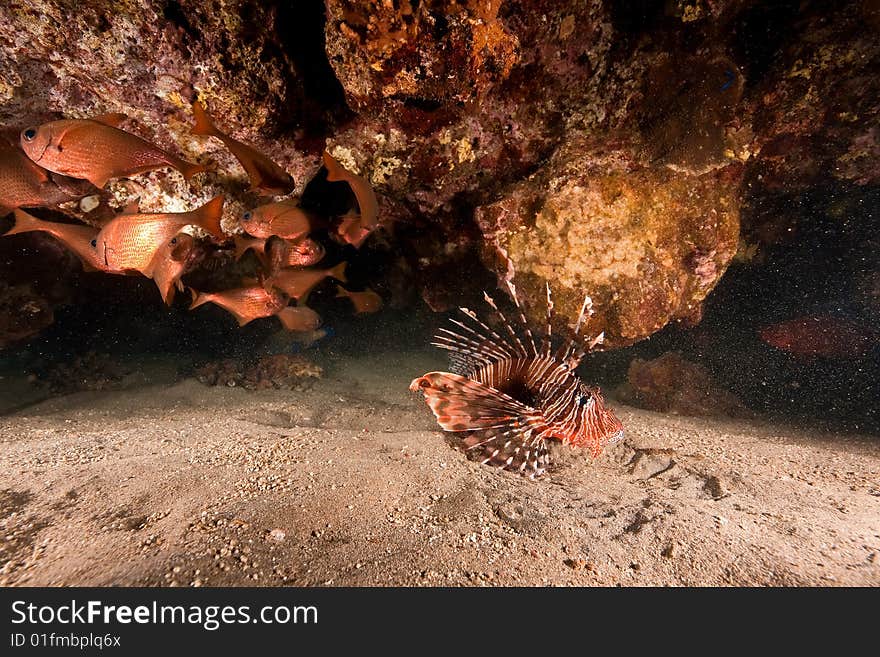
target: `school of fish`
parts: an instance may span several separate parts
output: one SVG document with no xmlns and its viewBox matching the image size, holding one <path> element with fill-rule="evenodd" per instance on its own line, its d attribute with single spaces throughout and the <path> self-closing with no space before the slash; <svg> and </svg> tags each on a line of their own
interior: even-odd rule
<svg viewBox="0 0 880 657">
<path fill-rule="evenodd" d="M 142 275 L 153 279 L 165 304 L 172 304 L 176 291 L 185 289 L 181 279 L 199 260 L 199 240 L 185 230 L 191 226 L 204 230 L 222 248 L 232 248 L 236 262 L 251 250 L 262 267 L 257 279 L 244 279 L 237 288 L 215 291 L 191 290 L 191 310 L 210 302 L 230 312 L 241 326 L 259 318 L 276 317 L 286 330 L 313 336 L 322 322 L 318 314 L 306 305 L 310 292 L 327 277 L 346 284 L 345 261 L 319 268 L 326 254 L 326 247 L 312 235 L 316 230 L 330 227 L 333 223 L 300 206 L 298 198 L 290 196 L 250 208 L 238 218 L 242 234 L 227 235 L 221 226 L 225 197 L 221 194 L 188 212 L 141 212 L 135 202 L 99 227 L 76 222 L 45 221 L 26 210 L 59 207 L 101 190 L 110 180 L 124 178 L 164 168 L 176 169 L 188 183 L 193 176 L 207 172 L 207 166 L 187 161 L 120 127 L 129 118 L 123 114 L 107 114 L 85 119 L 64 119 L 22 128 L 18 145 L 0 137 L 0 218 L 13 212 L 15 223 L 3 236 L 39 231 L 53 236 L 81 260 L 84 270 L 123 275 Z M 191 134 L 219 140 L 239 162 L 250 180 L 250 190 L 265 198 L 287 196 L 296 188 L 293 177 L 263 153 L 221 131 L 200 101 L 192 104 L 194 123 Z M 347 170 L 325 150 L 323 160 L 329 182 L 348 182 L 358 207 L 339 219 L 329 237 L 358 249 L 378 224 L 379 206 L 369 181 Z M 382 298 L 372 290 L 352 291 L 337 284 L 338 296 L 349 298 L 356 313 L 375 312 L 382 306 Z"/>
</svg>

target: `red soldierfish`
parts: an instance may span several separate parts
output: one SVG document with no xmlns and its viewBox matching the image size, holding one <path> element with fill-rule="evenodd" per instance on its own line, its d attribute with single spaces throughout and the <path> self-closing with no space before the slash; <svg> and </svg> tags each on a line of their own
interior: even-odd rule
<svg viewBox="0 0 880 657">
<path fill-rule="evenodd" d="M 800 356 L 838 357 L 842 358 L 863 356 L 877 346 L 878 334 L 857 323 L 830 316 L 805 316 L 782 322 L 761 329 L 757 332 L 761 340 L 774 348 Z"/>
<path fill-rule="evenodd" d="M 251 183 L 251 190 L 259 190 L 269 195 L 282 195 L 290 193 L 295 187 L 294 179 L 278 165 L 267 157 L 250 146 L 234 139 L 219 130 L 213 123 L 202 104 L 198 101 L 192 104 L 195 121 L 195 125 L 192 131 L 193 135 L 210 136 L 218 138 L 237 159 L 245 170 Z"/>
<path fill-rule="evenodd" d="M 332 277 L 339 281 L 346 282 L 344 274 L 346 262 L 341 262 L 335 266 L 326 270 L 312 269 L 284 269 L 276 273 L 267 280 L 267 285 L 272 285 L 282 290 L 297 302 L 301 302 L 315 286 L 328 276 Z"/>
<path fill-rule="evenodd" d="M 375 227 L 378 220 L 378 201 L 374 191 L 367 180 L 348 171 L 325 150 L 323 156 L 324 165 L 328 172 L 327 180 L 331 182 L 347 182 L 354 193 L 359 207 L 359 213 L 353 213 L 343 217 L 336 233 L 346 242 L 359 248 L 368 235 Z"/>
<path fill-rule="evenodd" d="M 287 267 L 303 267 L 315 265 L 322 260 L 325 254 L 325 248 L 318 242 L 305 236 L 295 241 L 285 240 L 274 236 L 266 240 L 265 250 L 270 270 L 274 272 Z"/>
<path fill-rule="evenodd" d="M 382 298 L 376 293 L 368 288 L 364 291 L 358 292 L 349 291 L 342 287 L 337 285 L 337 297 L 348 297 L 352 302 L 354 306 L 356 314 L 369 313 L 377 312 L 382 306 Z"/>
<path fill-rule="evenodd" d="M 277 315 L 285 329 L 292 331 L 307 332 L 313 332 L 320 326 L 321 322 L 320 316 L 316 312 L 310 308 L 305 306 L 289 306 L 279 311 Z"/>
<path fill-rule="evenodd" d="M 179 280 L 183 275 L 195 262 L 198 257 L 199 252 L 196 239 L 191 235 L 186 233 L 179 233 L 157 251 L 147 270 L 156 284 L 165 303 L 170 306 L 174 297 L 175 291 L 184 289 Z"/>
<path fill-rule="evenodd" d="M 358 203 L 362 226 L 368 229 L 374 228 L 378 220 L 378 200 L 369 182 L 364 178 L 350 172 L 346 169 L 325 150 L 323 156 L 324 165 L 328 172 L 327 180 L 331 182 L 347 182 L 354 193 Z"/>
<path fill-rule="evenodd" d="M 349 214 L 342 217 L 335 233 L 345 242 L 352 245 L 358 249 L 373 230 L 370 228 L 365 228 L 359 215 L 353 214 Z"/>
<path fill-rule="evenodd" d="M 249 235 L 260 238 L 268 238 L 274 235 L 286 239 L 297 239 L 306 235 L 313 229 L 314 218 L 308 213 L 300 208 L 297 200 L 286 200 L 261 206 L 244 213 L 240 219 L 240 225 Z"/>
<path fill-rule="evenodd" d="M 547 329 L 540 344 L 535 343 L 511 284 L 509 289 L 515 302 L 521 331 L 517 332 L 488 295 L 484 295 L 503 329 L 494 332 L 470 310 L 462 309 L 464 320 L 450 329 L 440 329 L 433 344 L 451 353 L 452 372 L 430 372 L 414 380 L 409 389 L 422 392 L 440 426 L 446 431 L 462 433 L 462 445 L 467 451 L 478 455 L 482 463 L 517 472 L 533 478 L 543 473 L 549 460 L 548 443 L 552 440 L 579 447 L 587 447 L 597 457 L 606 445 L 623 437 L 622 425 L 605 401 L 599 389 L 585 385 L 573 372 L 582 358 L 602 340 L 602 333 L 585 345 L 579 342 L 580 329 L 593 304 L 586 298 L 572 338 L 554 350 L 551 337 L 552 303 L 548 287 Z"/>
<path fill-rule="evenodd" d="M 220 226 L 224 199 L 223 195 L 219 195 L 201 207 L 188 212 L 178 213 L 124 213 L 111 220 L 100 232 L 97 237 L 97 252 L 106 269 L 116 272 L 135 270 L 150 276 L 149 266 L 158 249 L 180 231 L 185 225 L 196 225 L 221 238 L 226 238 Z"/>
<path fill-rule="evenodd" d="M 192 291 L 194 298 L 190 310 L 206 303 L 213 303 L 220 306 L 235 316 L 240 327 L 255 319 L 275 315 L 288 305 L 288 296 L 275 290 L 269 290 L 259 284 L 247 287 L 239 288 L 213 293 L 208 293 Z"/>
<path fill-rule="evenodd" d="M 17 147 L 0 138 L 0 216 L 4 216 L 14 208 L 52 206 L 77 198 L 58 186 L 49 176 L 49 172 L 35 164 Z"/>
<path fill-rule="evenodd" d="M 29 158 L 45 169 L 71 177 L 85 179 L 102 189 L 109 179 L 129 176 L 171 166 L 181 172 L 187 180 L 197 173 L 205 171 L 206 167 L 188 162 L 133 134 L 115 127 L 127 117 L 121 114 L 111 114 L 84 120 L 80 119 L 53 121 L 21 131 L 21 146 Z"/>
<path fill-rule="evenodd" d="M 86 269 L 99 270 L 105 270 L 103 262 L 99 257 L 94 245 L 98 230 L 90 226 L 75 224 L 68 224 L 44 221 L 19 209 L 15 213 L 15 226 L 4 235 L 10 235 L 38 231 L 50 234 L 61 242 L 81 259 Z"/>
</svg>

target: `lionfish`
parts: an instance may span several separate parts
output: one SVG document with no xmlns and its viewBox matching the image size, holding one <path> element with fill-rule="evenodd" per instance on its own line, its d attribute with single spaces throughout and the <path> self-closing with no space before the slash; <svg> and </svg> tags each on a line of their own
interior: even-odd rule
<svg viewBox="0 0 880 657">
<path fill-rule="evenodd" d="M 451 320 L 456 330 L 441 328 L 431 344 L 450 352 L 451 372 L 430 372 L 412 381 L 410 391 L 422 391 L 440 426 L 446 431 L 464 433 L 463 447 L 470 453 L 477 454 L 483 463 L 534 478 L 543 474 L 549 463 L 549 441 L 554 440 L 573 446 L 588 447 L 595 458 L 605 446 L 623 438 L 622 424 L 607 406 L 599 389 L 585 385 L 573 372 L 584 356 L 604 340 L 604 332 L 584 344 L 579 337 L 585 318 L 592 315 L 592 300 L 586 296 L 572 336 L 554 351 L 552 330 L 553 304 L 549 284 L 547 288 L 546 332 L 538 344 L 530 329 L 512 283 L 507 283 L 522 330 L 522 338 L 488 294 L 483 295 L 506 335 L 502 337 L 469 309 L 459 308 L 467 321 Z"/>
</svg>

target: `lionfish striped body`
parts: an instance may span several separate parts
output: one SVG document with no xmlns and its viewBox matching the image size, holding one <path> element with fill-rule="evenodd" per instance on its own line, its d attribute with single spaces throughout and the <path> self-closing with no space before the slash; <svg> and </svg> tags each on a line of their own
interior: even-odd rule
<svg viewBox="0 0 880 657">
<path fill-rule="evenodd" d="M 441 329 L 432 344 L 450 352 L 453 372 L 431 372 L 412 381 L 410 390 L 423 392 L 426 401 L 444 430 L 464 433 L 463 444 L 467 451 L 478 454 L 483 463 L 518 472 L 533 478 L 544 473 L 548 463 L 548 443 L 553 439 L 572 446 L 588 447 L 594 456 L 598 456 L 606 445 L 623 437 L 622 425 L 606 404 L 599 389 L 587 386 L 573 373 L 584 355 L 602 341 L 602 333 L 582 347 L 577 339 L 585 316 L 593 313 L 590 298 L 586 297 L 572 338 L 554 351 L 552 344 L 552 299 L 547 286 L 547 330 L 538 345 L 526 321 L 513 286 L 509 284 L 510 293 L 516 305 L 523 335 L 519 335 L 488 294 L 483 294 L 506 333 L 504 338 L 469 310 L 462 308 L 466 321 L 452 320 L 457 330 Z"/>
</svg>

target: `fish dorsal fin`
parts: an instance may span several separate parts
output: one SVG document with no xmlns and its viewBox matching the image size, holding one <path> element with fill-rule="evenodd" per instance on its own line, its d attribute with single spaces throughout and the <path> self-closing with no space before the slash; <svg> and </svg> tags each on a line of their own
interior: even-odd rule
<svg viewBox="0 0 880 657">
<path fill-rule="evenodd" d="M 467 323 L 451 318 L 450 320 L 457 328 L 453 330 L 440 328 L 434 338 L 433 345 L 450 352 L 451 365 L 455 371 L 470 375 L 479 369 L 492 363 L 523 356 L 526 352 L 522 346 L 509 342 L 478 318 L 475 312 L 466 308 L 460 308 L 461 313 L 471 322 Z"/>
<path fill-rule="evenodd" d="M 586 294 L 573 333 L 569 337 L 566 343 L 557 351 L 555 358 L 559 361 L 566 364 L 570 369 L 575 369 L 587 353 L 604 342 L 604 331 L 590 341 L 586 347 L 582 344 L 581 331 L 586 319 L 587 323 L 594 313 L 592 298 Z"/>
<path fill-rule="evenodd" d="M 509 293 L 516 307 L 518 317 L 527 340 L 527 346 L 530 347 L 531 355 L 538 356 L 538 350 L 531 330 L 518 297 L 516 288 L 512 280 L 508 280 L 506 283 Z"/>
<path fill-rule="evenodd" d="M 129 118 L 125 113 L 105 113 L 91 118 L 90 120 L 115 128 Z"/>
</svg>

